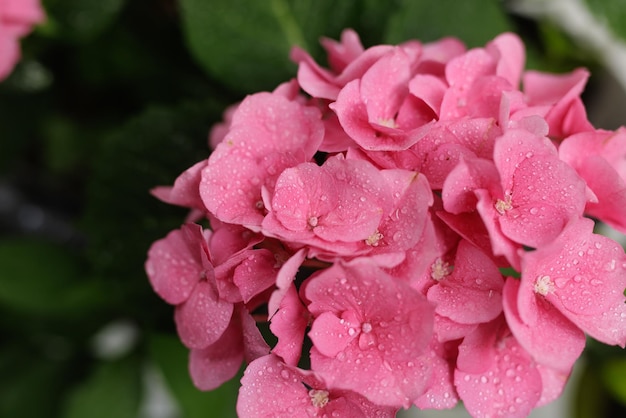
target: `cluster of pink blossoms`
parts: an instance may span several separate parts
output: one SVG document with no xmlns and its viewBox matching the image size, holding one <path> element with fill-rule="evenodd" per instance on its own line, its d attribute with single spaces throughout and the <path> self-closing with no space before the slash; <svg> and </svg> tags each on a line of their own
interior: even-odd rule
<svg viewBox="0 0 626 418">
<path fill-rule="evenodd" d="M 0 0 L 0 80 L 5 79 L 9 75 L 20 58 L 20 49 L 19 40 L 31 32 L 33 26 L 43 21 L 45 16 L 40 4 L 39 0 Z"/>
<path fill-rule="evenodd" d="M 305 51 L 295 48 L 291 56 L 299 65 L 297 78 L 272 91 L 251 95 L 225 113 L 225 122 L 211 130 L 212 155 L 184 172 L 171 187 L 157 187 L 152 193 L 165 202 L 192 208 L 187 224 L 152 245 L 145 267 L 153 288 L 167 302 L 175 306 L 175 321 L 181 341 L 190 349 L 190 373 L 198 388 L 210 391 L 236 375 L 244 360 L 247 364 L 236 408 L 241 417 L 393 417 L 399 408 L 446 409 L 461 401 L 475 417 L 522 417 L 559 396 L 585 344 L 585 334 L 609 345 L 626 346 L 626 256 L 620 244 L 594 232 L 594 218 L 626 234 L 626 129 L 597 130 L 589 122 L 580 96 L 589 74 L 581 68 L 563 76 L 524 70 L 525 49 L 514 34 L 502 34 L 482 48 L 468 49 L 459 41 L 450 38 L 431 43 L 412 41 L 397 46 L 381 45 L 364 49 L 354 31 L 346 30 L 339 41 L 323 39 L 330 68 L 322 68 Z"/>
</svg>

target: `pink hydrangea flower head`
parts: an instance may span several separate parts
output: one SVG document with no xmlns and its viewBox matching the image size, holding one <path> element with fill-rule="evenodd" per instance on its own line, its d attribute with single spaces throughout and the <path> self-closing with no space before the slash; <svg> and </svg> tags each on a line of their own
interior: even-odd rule
<svg viewBox="0 0 626 418">
<path fill-rule="evenodd" d="M 4 79 L 9 75 L 20 58 L 20 52 L 19 39 L 25 36 L 32 30 L 33 26 L 42 22 L 45 18 L 44 11 L 39 0 L 0 0 L 0 80 Z"/>
<path fill-rule="evenodd" d="M 590 73 L 582 69 L 559 75 L 524 70 L 525 50 L 519 37 L 509 32 L 498 36 L 483 47 L 467 50 L 457 38 L 364 48 L 356 32 L 346 29 L 339 40 L 321 39 L 329 68 L 320 67 L 305 51 L 294 47 L 291 57 L 298 65 L 298 76 L 268 93 L 253 94 L 228 110 L 210 135 L 213 154 L 182 173 L 170 187 L 157 187 L 151 192 L 165 202 L 193 209 L 187 220 L 210 223 L 209 230 L 190 223 L 152 244 L 145 266 L 153 290 L 172 306 L 179 337 L 190 350 L 190 373 L 197 387 L 210 391 L 235 375 L 243 362 L 247 363 L 236 411 L 244 417 L 392 417 L 399 408 L 447 409 L 461 401 L 472 417 L 521 417 L 559 397 L 585 345 L 586 335 L 608 344 L 626 347 L 626 254 L 618 242 L 594 233 L 594 218 L 626 232 L 626 127 L 613 131 L 596 130 L 589 122 L 580 96 Z"/>
</svg>

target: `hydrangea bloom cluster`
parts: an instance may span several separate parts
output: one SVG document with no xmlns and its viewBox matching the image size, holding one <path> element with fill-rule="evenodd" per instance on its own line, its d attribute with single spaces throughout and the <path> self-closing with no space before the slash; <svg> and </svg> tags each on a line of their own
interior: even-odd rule
<svg viewBox="0 0 626 418">
<path fill-rule="evenodd" d="M 5 79 L 9 75 L 20 58 L 20 49 L 19 40 L 30 32 L 35 24 L 41 23 L 44 19 L 44 13 L 41 7 L 39 0 L 0 0 L 0 80 Z"/>
<path fill-rule="evenodd" d="M 392 417 L 400 408 L 447 409 L 462 401 L 471 415 L 478 417 L 521 417 L 558 397 L 584 347 L 586 334 L 606 344 L 626 346 L 626 256 L 620 244 L 593 231 L 597 219 L 626 234 L 626 128 L 606 132 L 592 127 L 580 97 L 589 74 L 584 68 L 560 75 L 524 70 L 525 48 L 516 34 L 504 33 L 483 47 L 468 50 L 458 39 L 447 38 L 431 43 L 410 42 L 364 48 L 355 32 L 346 29 L 338 41 L 323 39 L 330 68 L 323 68 L 301 49 L 293 49 L 292 57 L 299 65 L 297 77 L 272 91 L 253 94 L 226 111 L 224 122 L 210 132 L 211 156 L 182 173 L 171 187 L 156 187 L 152 193 L 165 202 L 192 209 L 186 224 L 152 245 L 145 267 L 153 289 L 175 308 L 175 322 L 182 342 L 190 349 L 190 374 L 199 389 L 211 390 L 234 376 L 245 361 L 237 407 L 241 417 L 299 416 Z"/>
</svg>

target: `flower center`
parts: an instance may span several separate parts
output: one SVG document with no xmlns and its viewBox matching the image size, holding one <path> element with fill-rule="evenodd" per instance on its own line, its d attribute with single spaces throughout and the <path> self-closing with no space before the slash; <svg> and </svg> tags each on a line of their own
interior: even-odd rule
<svg viewBox="0 0 626 418">
<path fill-rule="evenodd" d="M 311 228 L 315 228 L 318 224 L 318 217 L 314 216 L 311 216 L 308 220 L 308 224 Z"/>
<path fill-rule="evenodd" d="M 437 281 L 440 281 L 451 273 L 452 268 L 448 263 L 443 261 L 441 258 L 437 258 L 431 267 L 431 278 Z"/>
<path fill-rule="evenodd" d="M 312 405 L 318 408 L 323 408 L 328 404 L 329 400 L 329 392 L 325 390 L 319 390 L 311 389 L 308 393 L 311 399 Z"/>
<path fill-rule="evenodd" d="M 500 199 L 497 200 L 495 204 L 495 208 L 497 212 L 501 215 L 504 215 L 505 213 L 513 208 L 511 203 L 512 201 L 511 196 L 509 192 L 507 192 L 506 194 L 505 192 L 504 200 Z"/>
<path fill-rule="evenodd" d="M 364 241 L 367 245 L 375 247 L 379 245 L 379 242 L 384 236 L 377 230 Z"/>
<path fill-rule="evenodd" d="M 542 294 L 540 295 L 545 296 L 549 293 L 554 292 L 554 283 L 548 275 L 543 275 L 538 277 L 535 283 L 534 288 L 535 293 Z"/>
</svg>

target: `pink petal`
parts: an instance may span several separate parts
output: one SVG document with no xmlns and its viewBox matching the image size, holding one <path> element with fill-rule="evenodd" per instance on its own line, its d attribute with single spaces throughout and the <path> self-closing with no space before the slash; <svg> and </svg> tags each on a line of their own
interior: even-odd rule
<svg viewBox="0 0 626 418">
<path fill-rule="evenodd" d="M 533 71 L 528 71 L 524 74 L 523 83 L 529 106 L 550 106 L 545 118 L 550 127 L 549 135 L 553 137 L 562 138 L 578 132 L 593 130 L 593 126 L 588 122 L 585 110 L 580 97 L 590 73 L 584 69 L 578 69 L 568 74 L 550 74 Z"/>
<path fill-rule="evenodd" d="M 585 209 L 587 213 L 602 220 L 622 232 L 626 233 L 626 211 L 622 210 L 626 204 L 626 164 L 624 163 L 626 155 L 626 130 L 621 128 L 615 132 L 605 131 L 593 131 L 574 135 L 565 139 L 559 147 L 559 157 L 572 166 L 585 181 L 597 198 L 598 202 L 588 202 Z"/>
<path fill-rule="evenodd" d="M 225 222 L 236 223 L 258 229 L 263 217 L 263 208 L 261 194 L 262 186 L 272 187 L 275 180 L 283 169 L 311 159 L 317 150 L 323 136 L 323 127 L 318 109 L 314 107 L 307 107 L 295 101 L 291 101 L 277 93 L 259 93 L 245 98 L 235 112 L 229 133 L 210 156 L 207 166 L 202 170 L 202 180 L 200 184 L 200 194 L 206 207 L 219 219 Z"/>
<path fill-rule="evenodd" d="M 150 190 L 153 195 L 162 201 L 171 204 L 198 209 L 202 211 L 206 210 L 199 195 L 199 186 L 201 178 L 201 172 L 208 162 L 204 160 L 195 164 L 180 175 L 175 181 L 173 187 L 160 186 Z"/>
<path fill-rule="evenodd" d="M 331 67 L 335 72 L 340 73 L 353 61 L 357 60 L 360 55 L 365 51 L 362 45 L 358 34 L 353 29 L 346 29 L 342 31 L 340 43 L 328 38 L 322 38 L 320 42 L 328 54 L 328 61 Z"/>
<path fill-rule="evenodd" d="M 343 318 L 339 318 L 334 314 L 329 312 L 325 312 L 316 317 L 311 329 L 309 335 L 314 345 L 324 356 L 331 357 L 336 357 L 338 353 L 343 352 L 346 348 L 360 333 L 360 321 L 357 320 L 352 322 L 347 321 Z"/>
<path fill-rule="evenodd" d="M 458 247 L 452 274 L 442 278 L 437 284 L 429 289 L 427 295 L 428 299 L 436 304 L 435 312 L 462 324 L 469 324 L 492 321 L 502 312 L 502 294 L 503 280 L 498 268 L 485 253 L 462 239 Z"/>
<path fill-rule="evenodd" d="M 512 336 L 506 336 L 495 339 L 492 345 L 484 345 L 477 349 L 485 354 L 474 353 L 477 361 L 487 355 L 491 360 L 489 366 L 481 373 L 469 373 L 456 369 L 454 379 L 457 390 L 468 412 L 473 416 L 493 417 L 497 416 L 508 417 L 526 417 L 537 404 L 542 392 L 542 380 L 541 375 L 528 355 L 519 345 Z M 488 330 L 482 331 L 497 333 L 499 320 L 493 324 L 484 325 Z"/>
<path fill-rule="evenodd" d="M 320 344 L 320 349 L 328 354 L 335 353 L 345 341 L 349 341 L 343 350 L 332 356 L 325 355 L 315 347 L 311 350 L 312 369 L 319 373 L 329 384 L 343 389 L 356 391 L 377 404 L 393 406 L 406 406 L 423 393 L 430 374 L 427 360 L 422 355 L 432 336 L 432 309 L 422 296 L 403 282 L 395 280 L 371 264 L 356 261 L 353 266 L 343 267 L 338 263 L 307 281 L 304 288 L 305 297 L 310 301 L 309 310 L 315 317 L 311 333 L 312 339 Z"/>
<path fill-rule="evenodd" d="M 191 349 L 189 359 L 189 369 L 192 380 L 195 386 L 199 389 L 205 391 L 214 390 L 235 376 L 240 368 L 244 357 L 241 330 L 239 326 L 238 327 L 234 316 L 231 324 L 219 338 L 219 339 L 204 349 Z"/>
<path fill-rule="evenodd" d="M 504 33 L 496 37 L 487 45 L 487 49 L 495 48 L 499 53 L 500 57 L 497 65 L 496 74 L 501 77 L 505 78 L 515 89 L 519 86 L 525 62 L 525 47 L 518 35 L 511 33 Z"/>
<path fill-rule="evenodd" d="M 187 301 L 177 306 L 175 312 L 175 318 L 178 334 L 184 344 L 190 348 L 202 349 L 207 347 L 217 341 L 227 328 L 233 312 L 233 305 L 220 299 L 214 287 L 206 281 L 200 281 L 196 286 Z"/>
<path fill-rule="evenodd" d="M 594 222 L 586 218 L 571 223 L 555 241 L 547 246 L 528 253 L 523 257 L 522 281 L 530 283 L 537 293 L 541 294 L 567 318 L 595 339 L 605 343 L 624 347 L 626 343 L 626 297 L 623 292 L 626 287 L 626 257 L 623 249 L 618 243 L 604 236 L 593 234 Z"/>
<path fill-rule="evenodd" d="M 203 265 L 201 257 L 203 250 L 203 236 L 199 225 L 188 225 L 179 230 L 171 231 L 166 237 L 153 243 L 148 252 L 148 258 L 145 264 L 145 269 L 151 284 L 155 292 L 168 303 L 175 305 L 186 301 L 197 283 L 205 276 L 215 281 L 212 265 Z"/>
<path fill-rule="evenodd" d="M 237 412 L 239 416 L 254 418 L 279 417 L 313 417 L 331 416 L 351 418 L 373 417 L 392 418 L 396 411 L 392 408 L 378 406 L 356 393 L 327 387 L 319 377 L 312 373 L 286 365 L 273 355 L 268 355 L 260 358 L 249 364 L 244 373 L 237 403 Z"/>
<path fill-rule="evenodd" d="M 276 261 L 273 253 L 266 249 L 260 249 L 256 250 L 251 250 L 247 251 L 247 257 L 234 269 L 233 282 L 239 289 L 243 298 L 243 303 L 248 303 L 251 299 L 275 284 L 278 271 L 275 267 Z"/>
<path fill-rule="evenodd" d="M 494 74 L 496 67 L 496 63 L 492 55 L 483 49 L 472 49 L 464 54 L 451 60 L 446 67 L 446 78 L 450 86 L 445 95 L 441 106 L 440 119 L 454 119 L 466 115 L 469 109 L 467 107 L 467 93 L 476 79 L 482 76 Z"/>
<path fill-rule="evenodd" d="M 507 322 L 511 330 L 520 344 L 537 362 L 554 369 L 569 373 L 575 361 L 580 357 L 585 345 L 585 336 L 583 332 L 565 317 L 553 306 L 543 298 L 534 294 L 524 298 L 518 296 L 520 292 L 532 293 L 528 286 L 520 287 L 520 280 L 508 278 L 504 288 L 504 310 Z M 525 303 L 524 309 L 525 317 L 520 316 L 519 303 Z"/>
<path fill-rule="evenodd" d="M 432 381 L 427 391 L 414 402 L 414 405 L 421 409 L 433 409 L 440 410 L 453 408 L 459 401 L 453 382 L 453 364 L 433 352 L 431 355 L 431 360 L 433 364 L 433 372 Z"/>
<path fill-rule="evenodd" d="M 270 319 L 270 329 L 274 335 L 278 338 L 278 342 L 272 350 L 272 352 L 282 358 L 285 363 L 293 366 L 297 365 L 300 358 L 305 332 L 308 325 L 310 316 L 300 300 L 293 284 L 287 288 L 285 293 L 275 314 Z"/>
</svg>

